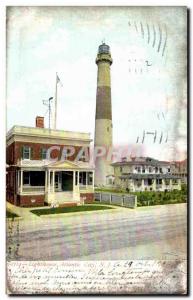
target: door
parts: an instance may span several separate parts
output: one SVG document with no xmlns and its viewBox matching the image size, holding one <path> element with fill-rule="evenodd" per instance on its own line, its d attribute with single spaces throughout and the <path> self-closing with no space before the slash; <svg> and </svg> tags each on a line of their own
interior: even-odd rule
<svg viewBox="0 0 193 300">
<path fill-rule="evenodd" d="M 63 171 L 62 174 L 62 191 L 73 191 L 73 171 Z"/>
</svg>

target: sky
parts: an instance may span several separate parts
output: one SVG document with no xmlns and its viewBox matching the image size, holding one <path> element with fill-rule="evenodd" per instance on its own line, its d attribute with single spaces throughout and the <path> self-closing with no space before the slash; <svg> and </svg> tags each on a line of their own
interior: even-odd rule
<svg viewBox="0 0 193 300">
<path fill-rule="evenodd" d="M 57 71 L 63 86 L 58 86 L 58 111 L 57 128 L 71 131 L 90 132 L 93 140 L 94 136 L 97 78 L 97 67 L 95 60 L 99 46 L 103 40 L 110 46 L 113 63 L 111 67 L 111 82 L 113 129 L 113 144 L 118 147 L 123 146 L 127 147 L 129 155 L 144 155 L 165 160 L 181 160 L 186 158 L 187 103 L 186 52 L 187 43 L 186 12 L 186 7 L 37 7 L 8 7 L 7 12 L 7 116 L 7 131 L 14 125 L 35 126 L 35 119 L 37 115 L 45 116 L 46 126 L 48 126 L 48 120 L 47 107 L 41 102 L 55 95 L 55 79 Z"/>
</svg>

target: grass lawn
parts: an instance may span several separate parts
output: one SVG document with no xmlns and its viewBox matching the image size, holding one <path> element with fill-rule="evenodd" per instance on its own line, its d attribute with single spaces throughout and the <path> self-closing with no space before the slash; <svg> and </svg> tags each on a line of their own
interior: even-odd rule
<svg viewBox="0 0 193 300">
<path fill-rule="evenodd" d="M 6 211 L 6 218 L 11 218 L 20 217 L 18 215 L 7 210 Z"/>
<path fill-rule="evenodd" d="M 91 211 L 104 210 L 109 209 L 113 209 L 113 208 L 108 206 L 90 205 L 82 205 L 84 206 L 80 206 L 64 207 L 52 208 L 42 209 L 38 209 L 32 210 L 30 211 L 38 216 L 45 215 L 55 214 L 68 213 L 74 212 Z"/>
</svg>

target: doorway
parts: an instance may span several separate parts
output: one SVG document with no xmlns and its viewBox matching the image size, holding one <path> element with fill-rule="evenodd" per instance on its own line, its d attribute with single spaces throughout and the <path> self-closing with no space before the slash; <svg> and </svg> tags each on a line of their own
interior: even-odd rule
<svg viewBox="0 0 193 300">
<path fill-rule="evenodd" d="M 61 174 L 62 172 L 61 179 L 61 187 L 62 191 L 73 191 L 73 171 L 62 171 Z"/>
</svg>

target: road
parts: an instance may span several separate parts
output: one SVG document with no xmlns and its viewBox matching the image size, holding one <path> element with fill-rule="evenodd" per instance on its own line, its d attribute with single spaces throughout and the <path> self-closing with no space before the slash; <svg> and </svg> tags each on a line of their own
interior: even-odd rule
<svg viewBox="0 0 193 300">
<path fill-rule="evenodd" d="M 174 205 L 167 205 L 133 209 L 121 208 L 84 214 L 70 215 L 42 218 L 38 217 L 28 221 L 22 220 L 7 223 L 7 256 L 8 260 L 115 260 L 148 259 L 172 259 L 181 258 L 186 259 L 187 224 L 187 208 L 186 204 L 176 204 Z"/>
</svg>

